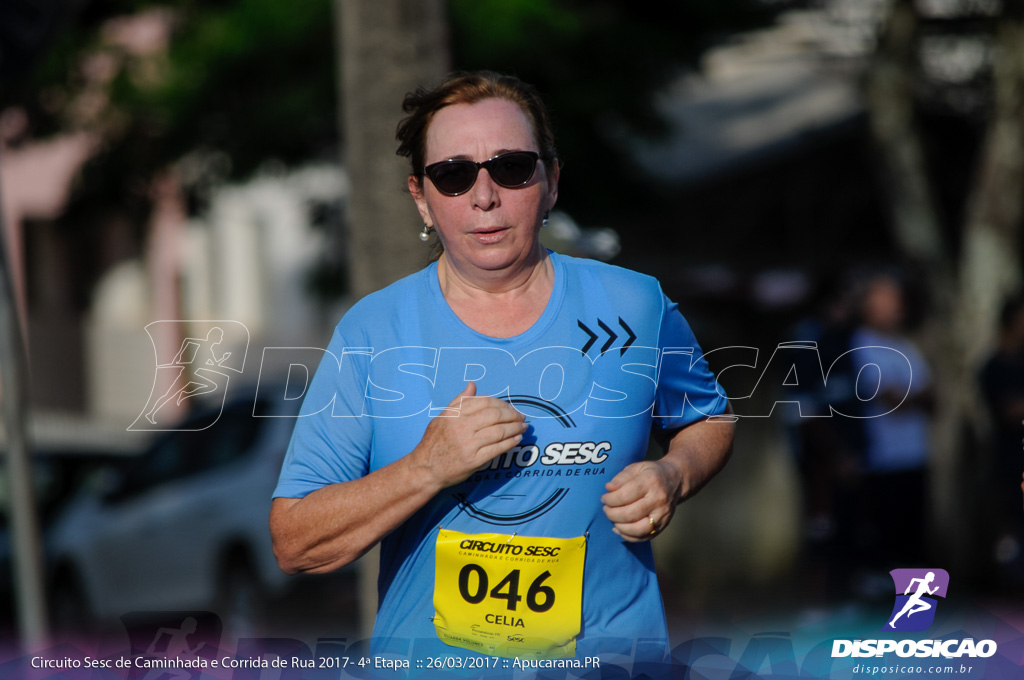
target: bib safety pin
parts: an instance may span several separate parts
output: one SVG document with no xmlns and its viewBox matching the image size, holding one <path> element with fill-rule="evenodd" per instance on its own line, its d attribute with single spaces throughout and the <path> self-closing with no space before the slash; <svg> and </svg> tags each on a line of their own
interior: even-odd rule
<svg viewBox="0 0 1024 680">
<path fill-rule="evenodd" d="M 517 533 L 518 532 L 514 532 L 509 538 L 507 542 L 506 540 L 506 545 L 507 545 L 516 537 Z"/>
<path fill-rule="evenodd" d="M 589 530 L 587 530 L 584 535 L 583 538 L 583 543 L 581 543 L 579 547 L 584 547 L 587 543 L 589 536 Z"/>
</svg>

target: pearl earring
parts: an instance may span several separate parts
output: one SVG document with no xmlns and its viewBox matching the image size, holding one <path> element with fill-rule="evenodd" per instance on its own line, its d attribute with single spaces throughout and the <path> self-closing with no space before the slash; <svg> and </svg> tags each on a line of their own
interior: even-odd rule
<svg viewBox="0 0 1024 680">
<path fill-rule="evenodd" d="M 430 232 L 433 228 L 428 224 L 424 222 L 423 228 L 419 235 L 420 240 L 424 242 L 428 241 L 430 237 Z"/>
<path fill-rule="evenodd" d="M 549 219 L 550 211 L 546 211 L 542 219 L 542 228 L 547 228 L 549 223 Z"/>
</svg>

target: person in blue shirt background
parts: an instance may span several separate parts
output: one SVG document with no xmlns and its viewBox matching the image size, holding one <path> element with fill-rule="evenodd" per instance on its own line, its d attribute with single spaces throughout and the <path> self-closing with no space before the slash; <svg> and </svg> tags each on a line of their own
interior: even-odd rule
<svg viewBox="0 0 1024 680">
<path fill-rule="evenodd" d="M 373 639 L 395 651 L 405 640 L 413 650 L 526 658 L 568 658 L 604 652 L 628 653 L 644 640 L 661 641 L 664 654 L 668 635 L 649 542 L 668 526 L 677 505 L 695 494 L 724 466 L 731 452 L 734 425 L 729 406 L 684 318 L 652 277 L 605 264 L 558 255 L 543 248 L 538 235 L 557 199 L 560 168 L 547 113 L 535 89 L 512 76 L 478 72 L 452 74 L 434 89 L 407 94 L 398 131 L 399 154 L 410 158 L 409 190 L 424 221 L 423 234 L 437 233 L 442 255 L 425 269 L 359 301 L 341 320 L 307 394 L 281 474 L 270 518 L 278 564 L 288 573 L 335 571 L 381 543 L 380 600 Z M 663 458 L 645 461 L 651 428 L 667 441 Z"/>
</svg>

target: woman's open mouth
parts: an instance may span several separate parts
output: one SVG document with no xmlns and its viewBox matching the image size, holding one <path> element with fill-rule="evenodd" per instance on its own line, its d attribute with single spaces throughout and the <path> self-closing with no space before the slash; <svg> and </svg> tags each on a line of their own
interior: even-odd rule
<svg viewBox="0 0 1024 680">
<path fill-rule="evenodd" d="M 500 241 L 509 230 L 509 228 L 504 226 L 494 226 L 492 227 L 485 227 L 472 230 L 470 234 L 474 239 L 483 244 L 494 243 Z"/>
</svg>

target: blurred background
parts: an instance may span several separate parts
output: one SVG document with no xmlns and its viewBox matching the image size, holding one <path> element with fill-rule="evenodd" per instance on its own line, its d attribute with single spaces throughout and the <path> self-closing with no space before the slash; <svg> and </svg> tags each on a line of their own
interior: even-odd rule
<svg viewBox="0 0 1024 680">
<path fill-rule="evenodd" d="M 566 0 L 425 0 L 414 2 L 230 0 L 5 0 L 0 6 L 0 200 L 11 294 L 27 356 L 27 432 L 43 559 L 42 593 L 49 627 L 75 632 L 145 610 L 210 610 L 232 630 L 313 636 L 358 634 L 362 604 L 357 569 L 318 579 L 284 579 L 270 560 L 266 515 L 290 420 L 252 419 L 252 390 L 265 346 L 326 347 L 334 324 L 353 300 L 423 266 L 429 260 L 393 137 L 403 94 L 456 68 L 513 72 L 541 89 L 552 111 L 563 168 L 557 214 L 545 239 L 557 251 L 604 260 L 654 275 L 687 316 L 740 417 L 735 455 L 720 477 L 678 511 L 670 530 L 655 543 L 670 622 L 684 633 L 711 617 L 781 613 L 797 624 L 892 600 L 889 568 L 939 566 L 951 572 L 958 594 L 1013 607 L 1024 584 L 1020 454 L 1024 408 L 1024 305 L 1019 296 L 1024 165 L 1024 3 L 1014 0 L 698 0 L 656 5 Z M 222 350 L 236 353 L 236 397 L 213 428 L 199 399 L 166 404 L 158 424 L 141 421 L 145 406 L 175 383 L 155 366 L 213 330 L 222 319 Z M 11 566 L 17 543 L 6 526 L 0 533 L 4 628 L 17 637 L 19 604 Z M 5 501 L 19 478 L 6 467 Z"/>
</svg>

